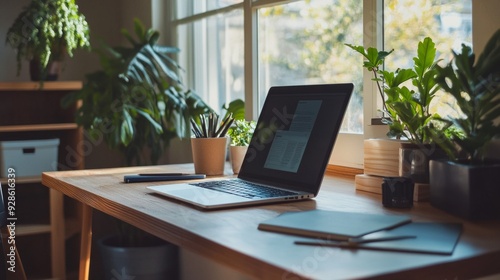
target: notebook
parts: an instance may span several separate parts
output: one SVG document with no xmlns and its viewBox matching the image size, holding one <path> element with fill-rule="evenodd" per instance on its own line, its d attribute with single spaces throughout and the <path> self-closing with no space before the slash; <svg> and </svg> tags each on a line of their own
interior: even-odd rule
<svg viewBox="0 0 500 280">
<path fill-rule="evenodd" d="M 298 235 L 306 237 L 319 238 L 327 240 L 345 240 L 358 237 L 381 230 L 393 228 L 411 222 L 411 217 L 400 215 L 373 214 L 350 212 L 319 210 L 315 210 L 296 212 L 286 212 L 276 217 L 259 224 L 258 229 L 263 230 L 287 234 Z"/>
<path fill-rule="evenodd" d="M 398 240 L 382 242 L 377 242 L 361 244 L 356 248 L 365 249 L 400 252 L 423 253 L 430 254 L 449 255 L 453 254 L 454 249 L 459 240 L 463 227 L 461 223 L 449 223 L 427 222 L 413 222 L 396 228 L 385 231 L 376 232 L 362 237 L 368 239 L 389 236 L 416 235 L 416 238 Z"/>
<path fill-rule="evenodd" d="M 276 86 L 270 88 L 258 119 L 254 133 L 237 178 L 212 180 L 207 180 L 201 185 L 196 182 L 151 186 L 147 188 L 158 194 L 205 209 L 216 209 L 239 206 L 300 200 L 313 198 L 318 194 L 329 159 L 353 90 L 353 83 L 343 84 L 303 85 L 295 86 Z"/>
</svg>

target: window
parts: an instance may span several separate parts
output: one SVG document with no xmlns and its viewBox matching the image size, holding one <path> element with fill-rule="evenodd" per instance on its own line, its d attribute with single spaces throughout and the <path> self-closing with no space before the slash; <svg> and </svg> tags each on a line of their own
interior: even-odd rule
<svg viewBox="0 0 500 280">
<path fill-rule="evenodd" d="M 300 1 L 258 9 L 258 79 L 259 105 L 261 106 L 267 91 L 273 85 L 310 84 L 321 83 L 340 83 L 351 82 L 355 83 L 355 91 L 351 99 L 348 111 L 345 116 L 342 131 L 352 133 L 363 133 L 362 78 L 362 65 L 359 60 L 349 54 L 349 50 L 343 43 L 362 44 L 362 2 L 356 1 L 337 1 L 313 0 L 311 1 Z"/>
<path fill-rule="evenodd" d="M 179 57 L 179 63 L 186 70 L 183 74 L 183 82 L 195 90 L 214 110 L 221 110 L 222 105 L 235 99 L 244 99 L 244 51 L 243 10 L 240 8 L 224 10 L 228 5 L 242 1 L 214 1 L 208 0 L 206 1 L 195 1 L 196 5 L 191 1 L 178 1 L 177 12 L 182 15 L 195 15 L 193 20 L 188 20 L 177 25 L 178 45 L 181 50 Z M 212 14 L 210 10 L 222 7 L 223 11 Z M 200 17 L 195 17 L 200 13 L 205 13 Z"/>
<path fill-rule="evenodd" d="M 395 65 L 401 65 L 402 60 L 410 62 L 416 50 L 416 43 L 426 36 L 431 36 L 435 42 L 439 41 L 438 49 L 444 54 L 449 54 L 449 48 L 463 42 L 471 43 L 471 0 L 366 0 L 362 1 L 340 0 L 310 0 L 294 1 L 272 0 L 172 0 L 174 14 L 172 23 L 175 28 L 177 44 L 181 50 L 179 57 L 180 65 L 186 69 L 183 76 L 184 82 L 201 96 L 217 111 L 225 103 L 238 98 L 245 99 L 255 119 L 270 86 L 296 84 L 354 82 L 355 92 L 352 99 L 330 163 L 362 168 L 362 144 L 364 138 L 384 136 L 386 130 L 385 126 L 371 126 L 370 119 L 379 115 L 375 89 L 368 73 L 363 77 L 362 58 L 350 52 L 344 43 L 391 48 L 396 50 L 391 58 Z"/>
</svg>

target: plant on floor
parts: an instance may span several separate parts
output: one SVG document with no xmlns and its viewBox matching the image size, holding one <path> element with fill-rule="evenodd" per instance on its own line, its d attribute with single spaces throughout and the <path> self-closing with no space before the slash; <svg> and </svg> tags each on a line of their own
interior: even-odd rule
<svg viewBox="0 0 500 280">
<path fill-rule="evenodd" d="M 73 51 L 80 48 L 86 49 L 90 49 L 90 32 L 88 24 L 85 19 L 84 15 L 80 13 L 74 0 L 32 0 L 29 5 L 21 12 L 7 32 L 6 41 L 9 45 L 17 51 L 17 74 L 20 74 L 23 59 L 38 61 L 42 71 L 42 77 L 46 77 L 47 65 L 52 61 L 62 61 L 65 55 L 73 56 Z"/>
<path fill-rule="evenodd" d="M 416 144 L 426 144 L 432 141 L 428 131 L 428 126 L 439 116 L 430 112 L 430 104 L 440 87 L 434 79 L 436 72 L 436 50 L 435 45 L 431 38 L 427 37 L 418 43 L 417 54 L 413 59 L 414 63 L 413 68 L 402 68 L 395 71 L 382 70 L 382 67 L 385 60 L 393 51 L 380 51 L 372 47 L 366 49 L 362 46 L 346 45 L 364 56 L 363 67 L 372 72 L 374 76 L 373 80 L 376 82 L 378 91 L 382 98 L 383 102 L 383 111 L 387 116 L 383 118 L 383 122 L 389 125 L 388 137 L 405 138 Z M 409 88 L 405 82 L 410 81 L 413 87 Z"/>
<path fill-rule="evenodd" d="M 177 74 L 181 67 L 168 55 L 179 52 L 178 48 L 157 45 L 160 33 L 152 29 L 145 29 L 142 23 L 136 19 L 134 23 L 134 28 L 137 39 L 133 38 L 127 30 L 123 29 L 122 33 L 131 45 L 130 47 L 111 47 L 104 44 L 102 48 L 95 51 L 99 54 L 102 70 L 86 75 L 86 80 L 82 89 L 69 96 L 64 102 L 68 104 L 76 102 L 81 102 L 76 119 L 77 123 L 86 128 L 91 136 L 102 137 L 111 148 L 120 150 L 125 156 L 128 165 L 148 163 L 148 160 L 143 158 L 143 152 L 145 148 L 150 150 L 149 162 L 155 164 L 172 139 L 190 136 L 190 118 L 212 111 L 193 91 L 184 88 Z"/>
<path fill-rule="evenodd" d="M 447 153 L 452 160 L 463 161 L 473 164 L 483 164 L 487 159 L 486 148 L 488 143 L 500 135 L 500 30 L 498 30 L 488 42 L 483 52 L 477 59 L 470 46 L 462 45 L 461 52 L 453 52 L 454 57 L 453 61 L 443 67 L 438 66 L 436 80 L 444 90 L 448 94 L 454 98 L 461 113 L 456 117 L 441 120 L 446 123 L 453 125 L 456 129 L 452 131 L 450 137 L 443 137 L 435 131 L 433 135 L 438 143 Z"/>
</svg>

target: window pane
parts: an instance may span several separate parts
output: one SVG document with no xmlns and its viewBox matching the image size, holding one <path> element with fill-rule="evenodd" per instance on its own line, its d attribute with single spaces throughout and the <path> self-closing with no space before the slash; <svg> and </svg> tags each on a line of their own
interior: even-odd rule
<svg viewBox="0 0 500 280">
<path fill-rule="evenodd" d="M 448 63 L 451 58 L 451 49 L 459 50 L 462 43 L 472 46 L 472 0 L 384 0 L 384 44 L 386 50 L 394 49 L 393 53 L 387 58 L 385 67 L 390 71 L 400 68 L 413 68 L 413 58 L 416 54 L 418 42 L 427 36 L 431 38 L 437 46 L 437 59 L 442 59 L 442 63 Z M 431 106 L 431 111 L 435 112 L 439 110 L 439 114 L 444 116 L 457 113 L 453 106 L 449 106 L 452 101 L 449 96 L 438 93 Z"/>
<path fill-rule="evenodd" d="M 197 14 L 203 13 L 209 11 L 229 6 L 243 2 L 243 0 L 204 0 L 188 1 L 182 0 L 184 1 L 176 1 L 177 9 L 177 19 L 179 19 Z"/>
<path fill-rule="evenodd" d="M 210 17 L 187 24 L 179 25 L 178 30 L 178 40 L 181 51 L 179 55 L 179 64 L 190 71 L 184 75 L 183 79 L 186 85 L 196 90 L 197 94 L 217 112 L 221 111 L 222 105 L 235 99 L 244 99 L 244 75 L 243 14 L 241 10 L 234 10 L 232 12 Z"/>
<path fill-rule="evenodd" d="M 355 86 L 355 91 L 342 127 L 342 132 L 363 133 L 362 76 L 362 61 L 360 57 L 353 56 L 344 43 L 362 45 L 362 1 L 353 1 L 341 0 L 335 1 L 311 0 L 295 2 L 288 4 L 259 9 L 258 13 L 259 99 L 259 105 L 261 106 L 269 87 L 275 85 L 309 84 L 318 83 L 338 83 L 353 82 Z"/>
</svg>

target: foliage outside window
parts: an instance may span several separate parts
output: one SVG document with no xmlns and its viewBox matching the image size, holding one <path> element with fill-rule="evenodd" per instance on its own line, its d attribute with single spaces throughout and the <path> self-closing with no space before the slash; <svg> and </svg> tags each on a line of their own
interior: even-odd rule
<svg viewBox="0 0 500 280">
<path fill-rule="evenodd" d="M 413 63 L 410 59 L 419 40 L 425 37 L 430 36 L 436 44 L 436 57 L 442 66 L 452 59 L 452 49 L 458 51 L 461 47 L 461 43 L 472 46 L 472 0 L 467 0 L 384 0 L 384 50 L 394 50 L 390 59 L 386 61 L 386 67 L 390 69 L 411 67 Z M 440 116 L 456 116 L 461 113 L 450 96 L 439 90 L 431 105 L 431 113 L 439 112 Z M 401 16 L 402 10 L 407 11 Z"/>
<path fill-rule="evenodd" d="M 364 1 L 335 0 L 279 1 L 225 0 L 177 1 L 174 24 L 178 35 L 178 46 L 185 51 L 180 54 L 180 63 L 187 66 L 185 82 L 192 87 L 214 108 L 220 108 L 223 103 L 239 98 L 244 99 L 246 84 L 253 83 L 253 106 L 259 110 L 270 86 L 292 84 L 354 82 L 355 92 L 342 127 L 342 132 L 363 133 L 363 114 L 379 115 L 373 112 L 363 112 L 363 84 L 362 57 L 351 54 L 344 43 L 363 45 L 364 39 L 380 36 L 366 31 L 362 21 L 365 10 L 374 8 L 363 6 Z M 418 41 L 430 36 L 436 43 L 438 59 L 449 60 L 450 49 L 464 43 L 471 44 L 471 0 L 383 0 L 383 9 L 374 14 L 384 14 L 383 22 L 375 21 L 383 30 L 383 47 L 387 50 L 394 49 L 389 68 L 400 67 L 411 68 Z M 437 97 L 431 106 L 434 110 L 451 101 Z M 252 60 L 258 62 L 254 65 L 245 65 L 245 51 L 254 52 Z M 253 46 L 244 45 L 245 34 L 255 34 Z M 246 15 L 252 15 L 251 24 L 243 20 Z M 256 73 L 250 76 L 254 80 L 245 80 L 245 73 Z"/>
<path fill-rule="evenodd" d="M 363 6 L 361 1 L 340 0 L 336 1 L 312 0 L 310 1 L 299 1 L 288 4 L 259 9 L 258 17 L 259 49 L 259 88 L 260 100 L 264 100 L 268 88 L 273 85 L 309 84 L 320 83 L 333 83 L 354 82 L 355 90 L 341 128 L 343 132 L 358 133 L 363 133 L 362 68 L 357 57 L 350 55 L 348 49 L 344 47 L 345 42 L 355 42 L 362 45 L 363 27 L 362 22 Z"/>
</svg>

